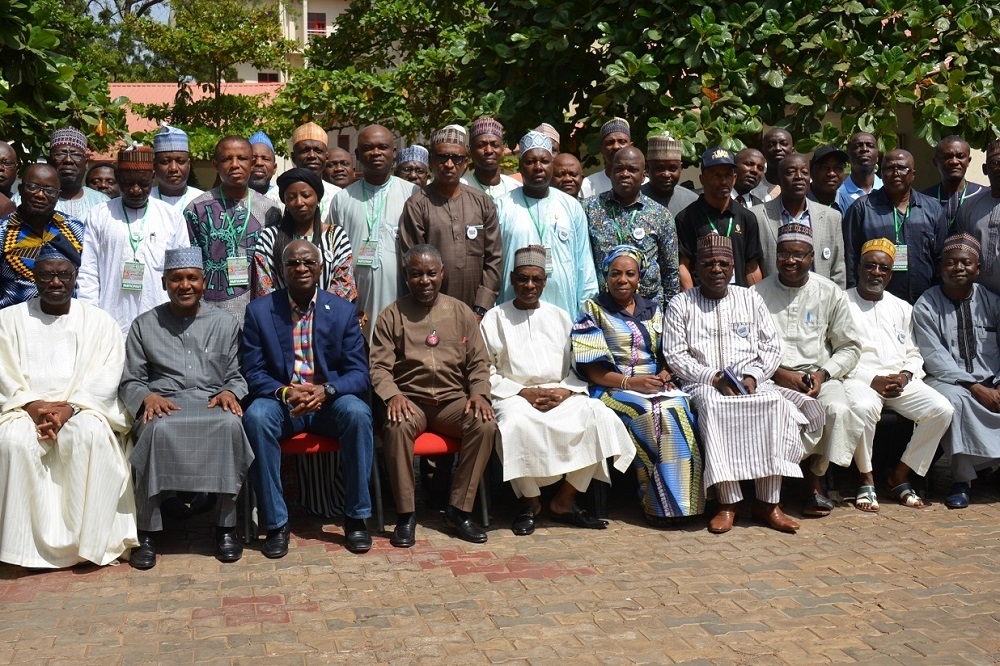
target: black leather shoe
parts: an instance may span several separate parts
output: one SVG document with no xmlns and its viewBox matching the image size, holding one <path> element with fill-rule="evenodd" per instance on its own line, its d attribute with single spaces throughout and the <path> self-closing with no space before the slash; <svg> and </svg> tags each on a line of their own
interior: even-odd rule
<svg viewBox="0 0 1000 666">
<path fill-rule="evenodd" d="M 138 536 L 139 547 L 132 549 L 129 560 L 130 565 L 134 568 L 142 570 L 146 570 L 154 567 L 156 563 L 155 541 L 151 532 L 139 531 Z"/>
<path fill-rule="evenodd" d="M 397 523 L 393 532 L 390 538 L 390 544 L 395 547 L 402 548 L 409 548 L 415 545 L 416 516 L 414 511 L 407 514 L 401 514 L 397 519 Z"/>
<path fill-rule="evenodd" d="M 364 519 L 345 518 L 344 530 L 347 543 L 347 549 L 353 553 L 364 553 L 369 551 L 372 546 L 372 540 Z"/>
<path fill-rule="evenodd" d="M 288 523 L 276 529 L 268 530 L 266 538 L 261 550 L 262 554 L 266 557 L 272 559 L 282 558 L 287 554 L 290 534 Z"/>
<path fill-rule="evenodd" d="M 216 526 L 216 558 L 220 561 L 226 563 L 238 561 L 242 557 L 243 551 L 243 547 L 237 532 L 236 527 L 228 527 Z"/>
<path fill-rule="evenodd" d="M 524 536 L 532 534 L 535 530 L 535 513 L 532 507 L 525 507 L 515 518 L 512 524 L 512 532 L 518 536 Z"/>
<path fill-rule="evenodd" d="M 487 535 L 485 531 L 473 522 L 469 513 L 462 511 L 451 505 L 445 509 L 444 519 L 445 525 L 454 530 L 460 539 L 473 543 L 485 543 L 487 540 Z"/>
</svg>

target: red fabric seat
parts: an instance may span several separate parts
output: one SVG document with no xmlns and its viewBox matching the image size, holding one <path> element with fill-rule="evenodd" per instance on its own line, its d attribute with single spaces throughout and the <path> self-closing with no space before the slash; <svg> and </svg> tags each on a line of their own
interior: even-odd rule
<svg viewBox="0 0 1000 666">
<path fill-rule="evenodd" d="M 307 454 L 330 453 L 340 451 L 339 441 L 335 439 L 321 435 L 305 432 L 303 432 L 281 441 L 280 445 L 282 453 L 294 455 L 301 454 Z"/>
</svg>

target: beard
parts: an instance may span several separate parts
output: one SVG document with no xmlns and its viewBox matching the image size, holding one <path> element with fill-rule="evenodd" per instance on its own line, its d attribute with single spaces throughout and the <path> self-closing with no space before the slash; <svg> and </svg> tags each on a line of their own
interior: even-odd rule
<svg viewBox="0 0 1000 666">
<path fill-rule="evenodd" d="M 270 179 L 258 179 L 251 177 L 248 182 L 248 187 L 262 195 L 266 194 L 270 186 Z"/>
</svg>

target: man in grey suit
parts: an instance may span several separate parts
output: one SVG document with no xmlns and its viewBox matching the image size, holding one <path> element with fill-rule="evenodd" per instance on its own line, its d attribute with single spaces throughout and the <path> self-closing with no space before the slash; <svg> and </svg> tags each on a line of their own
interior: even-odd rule
<svg viewBox="0 0 1000 666">
<path fill-rule="evenodd" d="M 810 171 L 808 162 L 803 155 L 792 153 L 781 160 L 778 169 L 780 192 L 779 198 L 750 208 L 758 220 L 763 257 L 760 265 L 764 278 L 776 272 L 776 252 L 778 228 L 786 224 L 797 223 L 811 227 L 815 251 L 814 271 L 831 280 L 842 288 L 846 288 L 846 276 L 845 255 L 840 213 L 827 206 L 806 199 L 810 181 Z"/>
</svg>

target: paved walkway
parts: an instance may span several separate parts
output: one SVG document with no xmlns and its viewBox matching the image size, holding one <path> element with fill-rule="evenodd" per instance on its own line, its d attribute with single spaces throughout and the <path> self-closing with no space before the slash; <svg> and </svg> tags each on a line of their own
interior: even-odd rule
<svg viewBox="0 0 1000 666">
<path fill-rule="evenodd" d="M 508 529 L 512 510 L 500 507 L 486 545 L 465 544 L 442 533 L 439 515 L 422 511 L 416 548 L 400 551 L 378 536 L 370 554 L 358 556 L 345 551 L 341 529 L 302 517 L 293 520 L 293 545 L 288 557 L 274 562 L 249 548 L 240 562 L 223 566 L 212 557 L 211 526 L 197 518 L 160 540 L 164 553 L 155 569 L 139 573 L 126 565 L 100 568 L 85 566 L 58 572 L 31 572 L 0 564 L 0 663 L 30 664 L 339 663 L 446 664 L 662 663 L 747 664 L 820 663 L 993 664 L 1000 653 L 1000 504 L 992 485 L 983 485 L 969 510 L 950 511 L 939 503 L 925 510 L 906 509 L 883 497 L 879 515 L 864 514 L 847 505 L 826 519 L 805 521 L 799 535 L 783 535 L 750 523 L 746 511 L 731 534 L 709 535 L 702 522 L 677 530 L 648 529 L 624 497 L 612 497 L 612 526 L 600 533 L 545 524 L 531 537 L 514 537 Z M 797 514 L 798 499 L 790 492 L 791 514 Z"/>
</svg>

